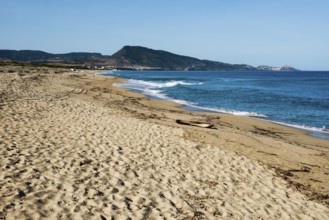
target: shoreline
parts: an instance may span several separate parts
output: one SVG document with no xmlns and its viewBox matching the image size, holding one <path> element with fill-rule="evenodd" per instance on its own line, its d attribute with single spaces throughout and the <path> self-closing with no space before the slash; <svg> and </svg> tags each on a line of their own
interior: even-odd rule
<svg viewBox="0 0 329 220">
<path fill-rule="evenodd" d="M 298 130 L 304 132 L 311 137 L 313 137 L 329 141 L 329 130 L 324 130 L 324 131 L 319 128 L 312 127 L 303 125 L 298 125 L 290 124 L 278 121 L 269 120 L 262 117 L 252 116 L 237 115 L 229 113 L 223 113 L 210 110 L 203 109 L 202 107 L 195 107 L 182 104 L 176 102 L 171 100 L 166 100 L 159 98 L 154 97 L 150 95 L 146 95 L 141 92 L 137 90 L 130 89 L 114 85 L 116 87 L 124 89 L 133 93 L 142 94 L 145 98 L 153 100 L 161 100 L 165 101 L 172 102 L 179 105 L 179 108 L 188 111 L 197 112 L 212 113 L 222 115 L 231 115 L 239 117 L 245 117 L 258 119 L 278 125 Z M 129 79 L 122 78 L 117 76 L 107 75 L 105 74 L 109 72 L 102 72 L 104 73 L 99 73 L 99 75 L 104 76 L 110 76 L 119 78 L 123 81 L 118 84 L 122 84 L 127 83 Z"/>
<path fill-rule="evenodd" d="M 197 113 L 201 114 L 205 114 L 233 117 L 236 121 L 240 118 L 247 118 L 252 120 L 256 120 L 254 124 L 258 124 L 259 122 L 256 123 L 256 121 L 261 121 L 272 124 L 275 126 L 282 127 L 283 130 L 288 129 L 295 132 L 292 133 L 301 134 L 313 139 L 313 138 L 318 139 L 329 142 L 329 139 L 319 137 L 310 135 L 312 132 L 311 130 L 295 127 L 292 125 L 287 125 L 281 123 L 283 122 L 278 122 L 264 119 L 259 117 L 249 116 L 240 116 L 232 114 L 215 112 L 213 111 L 191 110 L 187 108 L 184 108 L 185 105 L 168 100 L 158 99 L 152 97 L 133 90 L 113 85 L 119 83 L 126 83 L 129 79 L 122 78 L 117 76 L 104 75 L 101 73 L 99 73 L 98 76 L 106 77 L 110 77 L 115 78 L 111 86 L 116 90 L 116 89 L 121 92 L 124 91 L 124 95 L 126 95 L 130 97 L 134 97 L 143 98 L 146 103 L 150 103 L 152 107 L 154 105 L 164 109 L 166 109 L 165 105 L 167 105 L 171 108 L 168 109 L 173 109 L 177 111 L 183 111 Z M 321 132 L 319 131 L 313 131 L 316 132 Z M 329 146 L 328 149 L 329 151 Z"/>
<path fill-rule="evenodd" d="M 222 113 L 216 112 L 209 110 L 210 111 L 204 110 L 190 110 L 194 108 L 188 109 L 191 107 L 184 108 L 185 105 L 169 100 L 157 99 L 151 96 L 146 95 L 141 93 L 137 91 L 136 92 L 130 89 L 128 89 L 114 85 L 113 84 L 122 83 L 126 83 L 129 79 L 122 78 L 117 76 L 104 75 L 101 73 L 96 75 L 106 77 L 110 77 L 114 78 L 114 81 L 111 86 L 116 90 L 115 87 L 120 92 L 124 91 L 124 95 L 131 97 L 135 97 L 142 98 L 147 102 L 148 102 L 153 106 L 154 104 L 160 108 L 166 109 L 165 105 L 169 105 L 169 109 L 173 109 L 177 111 L 183 111 L 197 113 L 202 114 L 208 114 L 213 115 L 233 117 L 237 120 L 241 117 L 250 119 L 258 121 L 263 121 L 267 123 L 273 124 L 275 126 L 282 127 L 282 129 L 289 129 L 294 130 L 296 134 L 301 134 L 313 139 L 313 138 L 318 139 L 325 141 L 328 141 L 329 145 L 329 139 L 319 137 L 311 135 L 312 132 L 320 132 L 322 131 L 313 131 L 306 129 L 295 127 L 293 125 L 285 124 L 282 122 L 278 122 L 264 119 L 264 118 L 253 116 L 241 116 L 228 113 Z M 328 149 L 329 151 L 329 146 Z"/>
<path fill-rule="evenodd" d="M 211 113 L 188 111 L 180 108 L 178 104 L 161 100 L 151 100 L 144 96 L 112 85 L 124 80 L 117 77 L 99 75 L 92 71 L 82 71 L 70 72 L 66 70 L 41 68 L 17 68 L 9 74 L 7 66 L 0 74 L 0 194 L 4 195 L 0 200 L 0 217 L 14 219 L 25 217 L 55 219 L 63 218 L 104 219 L 129 217 L 133 219 L 154 218 L 181 219 L 185 218 L 228 219 L 254 218 L 275 219 L 297 219 L 304 218 L 327 219 L 329 215 L 329 154 L 328 141 L 307 136 L 304 132 L 252 118 Z M 209 124 L 214 125 L 208 128 L 202 126 Z"/>
<path fill-rule="evenodd" d="M 129 89 L 131 91 L 137 93 L 142 94 L 151 99 L 160 100 L 165 100 L 174 102 L 182 105 L 182 109 L 193 111 L 202 112 L 211 112 L 221 114 L 229 114 L 233 115 L 250 117 L 260 119 L 267 121 L 284 126 L 308 132 L 310 136 L 319 138 L 329 140 L 329 131 L 323 127 L 313 127 L 310 125 L 302 124 L 298 124 L 288 123 L 268 117 L 259 113 L 253 112 L 247 112 L 234 110 L 234 109 L 230 110 L 202 107 L 189 102 L 189 101 L 172 98 L 168 97 L 165 95 L 156 95 L 148 94 L 144 94 L 144 90 L 134 89 L 130 89 L 128 85 L 124 84 L 130 84 L 130 80 L 135 81 L 132 79 L 127 78 L 125 83 L 116 85 L 118 87 Z M 106 72 L 100 73 L 105 76 L 115 76 L 120 77 L 121 74 L 115 75 L 117 74 L 111 75 L 113 74 Z"/>
</svg>

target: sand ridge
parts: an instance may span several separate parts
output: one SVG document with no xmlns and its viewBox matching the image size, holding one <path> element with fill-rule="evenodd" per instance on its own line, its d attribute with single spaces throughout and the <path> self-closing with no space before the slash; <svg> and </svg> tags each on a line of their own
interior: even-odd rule
<svg viewBox="0 0 329 220">
<path fill-rule="evenodd" d="M 145 120 L 128 116 L 117 107 L 109 105 L 103 106 L 91 101 L 83 95 L 88 91 L 69 86 L 68 82 L 72 74 L 36 74 L 32 76 L 20 76 L 13 74 L 0 74 L 1 107 L 0 113 L 0 216 L 7 219 L 197 219 L 328 219 L 329 213 L 326 207 L 313 201 L 309 201 L 305 196 L 287 185 L 285 181 L 275 176 L 273 171 L 267 169 L 257 162 L 244 157 L 201 142 L 186 140 L 183 128 L 155 124 Z"/>
</svg>

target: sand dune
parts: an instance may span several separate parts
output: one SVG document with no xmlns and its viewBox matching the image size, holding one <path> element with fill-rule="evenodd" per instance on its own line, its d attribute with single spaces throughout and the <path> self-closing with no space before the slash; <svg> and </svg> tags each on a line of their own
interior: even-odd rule
<svg viewBox="0 0 329 220">
<path fill-rule="evenodd" d="M 65 82 L 69 75 L 36 74 L 31 76 L 18 76 L 14 74 L 0 74 L 0 218 L 11 219 L 197 219 L 329 219 L 328 209 L 324 206 L 309 200 L 303 195 L 287 185 L 285 181 L 275 176 L 273 171 L 267 169 L 257 162 L 231 152 L 220 149 L 207 144 L 185 140 L 183 128 L 160 125 L 124 115 L 114 106 L 102 106 L 83 97 L 85 90 L 68 86 Z"/>
</svg>

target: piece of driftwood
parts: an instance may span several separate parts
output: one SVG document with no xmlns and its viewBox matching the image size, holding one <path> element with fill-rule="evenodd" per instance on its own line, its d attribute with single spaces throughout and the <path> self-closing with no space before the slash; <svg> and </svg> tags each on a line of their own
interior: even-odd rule
<svg viewBox="0 0 329 220">
<path fill-rule="evenodd" d="M 195 121 L 191 121 L 181 120 L 178 119 L 177 121 L 176 119 L 176 123 L 184 125 L 195 126 L 203 128 L 211 128 L 215 129 L 214 125 L 209 123 Z"/>
</svg>

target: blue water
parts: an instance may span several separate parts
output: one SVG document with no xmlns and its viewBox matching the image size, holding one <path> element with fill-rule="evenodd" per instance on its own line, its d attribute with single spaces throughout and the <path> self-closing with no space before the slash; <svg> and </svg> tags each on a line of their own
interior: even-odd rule
<svg viewBox="0 0 329 220">
<path fill-rule="evenodd" d="M 308 130 L 314 132 L 311 134 L 324 138 L 329 139 L 329 134 L 320 131 L 324 128 L 329 128 L 329 72 L 313 72 L 309 71 L 287 72 L 261 72 L 257 71 L 237 72 L 215 71 L 192 71 L 188 72 L 184 71 L 118 71 L 111 73 L 106 73 L 128 79 L 128 83 L 116 85 L 136 91 L 157 99 L 171 100 L 184 105 L 185 108 L 203 111 L 209 111 L 233 114 L 237 115 L 257 117 L 295 127 Z"/>
</svg>

